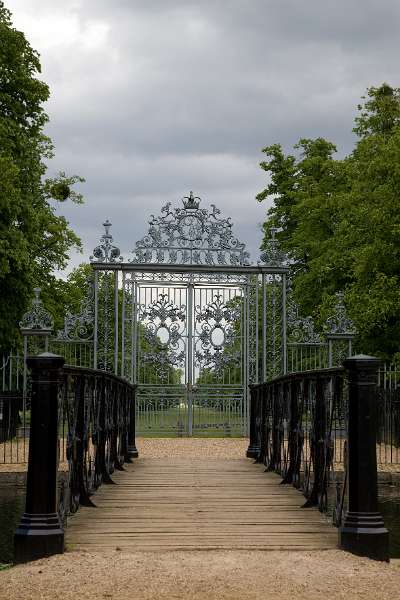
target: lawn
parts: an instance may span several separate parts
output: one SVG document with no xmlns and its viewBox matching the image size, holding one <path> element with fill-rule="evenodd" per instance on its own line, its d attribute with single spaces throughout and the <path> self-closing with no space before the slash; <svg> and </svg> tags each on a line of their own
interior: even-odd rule
<svg viewBox="0 0 400 600">
<path fill-rule="evenodd" d="M 138 411 L 136 423 L 136 428 L 137 434 L 142 436 L 157 437 L 162 436 L 169 437 L 184 436 L 188 434 L 189 412 L 186 405 L 181 405 L 168 408 L 164 410 Z M 210 408 L 206 408 L 194 405 L 193 410 L 193 436 L 198 437 L 240 437 L 245 434 L 244 427 L 244 417 L 241 415 L 229 410 Z"/>
</svg>

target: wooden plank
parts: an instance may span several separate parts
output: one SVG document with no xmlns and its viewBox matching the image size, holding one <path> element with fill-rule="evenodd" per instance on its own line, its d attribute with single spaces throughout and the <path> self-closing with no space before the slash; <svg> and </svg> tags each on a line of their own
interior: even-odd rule
<svg viewBox="0 0 400 600">
<path fill-rule="evenodd" d="M 76 547 L 100 550 L 115 547 L 123 549 L 145 550 L 244 549 L 323 549 L 336 547 L 337 532 L 316 509 L 301 509 L 305 497 L 292 487 L 280 485 L 280 478 L 274 474 L 264 472 L 264 468 L 245 460 L 234 460 L 138 459 L 123 472 L 113 473 L 115 486 L 103 486 L 93 498 L 97 508 L 82 508 L 69 521 L 67 532 L 67 543 Z"/>
</svg>

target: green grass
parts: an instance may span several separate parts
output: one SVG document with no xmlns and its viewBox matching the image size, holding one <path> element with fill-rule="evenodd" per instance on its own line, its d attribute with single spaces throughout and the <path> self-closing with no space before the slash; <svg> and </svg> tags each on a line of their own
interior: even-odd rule
<svg viewBox="0 0 400 600">
<path fill-rule="evenodd" d="M 137 418 L 136 425 L 138 436 L 153 437 L 176 437 L 180 432 L 183 436 L 187 434 L 188 415 L 188 411 L 187 407 L 178 407 L 176 406 L 164 411 L 153 411 L 148 413 L 148 418 L 140 412 Z M 219 409 L 207 409 L 204 411 L 194 405 L 193 414 L 193 437 L 242 437 L 242 418 L 238 415 L 229 413 Z"/>
</svg>

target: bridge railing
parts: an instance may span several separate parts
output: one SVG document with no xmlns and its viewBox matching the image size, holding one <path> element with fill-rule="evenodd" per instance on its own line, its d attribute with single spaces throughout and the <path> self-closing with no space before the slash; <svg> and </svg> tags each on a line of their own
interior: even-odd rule
<svg viewBox="0 0 400 600">
<path fill-rule="evenodd" d="M 339 544 L 346 549 L 381 560 L 388 560 L 388 533 L 378 510 L 377 489 L 377 439 L 380 404 L 377 384 L 379 363 L 377 359 L 361 355 L 344 360 L 344 368 L 336 368 L 305 371 L 276 378 L 269 382 L 251 386 L 250 427 L 250 443 L 246 455 L 265 465 L 267 470 L 277 472 L 282 478 L 282 484 L 290 484 L 302 491 L 305 497 L 304 507 L 317 506 L 320 511 L 331 513 L 333 524 L 339 527 Z"/>
<path fill-rule="evenodd" d="M 278 473 L 282 478 L 283 483 L 290 483 L 303 492 L 308 506 L 314 505 L 319 507 L 321 511 L 331 510 L 336 523 L 340 523 L 346 496 L 345 458 L 347 450 L 347 399 L 345 391 L 344 370 L 340 368 L 333 368 L 295 373 L 278 378 L 267 383 L 251 386 L 251 410 L 250 443 L 247 455 L 264 464 L 268 470 Z"/>
<path fill-rule="evenodd" d="M 64 528 L 68 515 L 77 511 L 80 505 L 94 506 L 91 496 L 100 485 L 112 483 L 112 472 L 123 469 L 124 462 L 130 462 L 137 454 L 135 443 L 135 386 L 112 374 L 97 370 L 65 366 L 63 357 L 48 353 L 27 359 L 32 381 L 29 450 L 25 511 L 15 535 L 15 562 L 24 562 L 64 551 Z"/>
</svg>

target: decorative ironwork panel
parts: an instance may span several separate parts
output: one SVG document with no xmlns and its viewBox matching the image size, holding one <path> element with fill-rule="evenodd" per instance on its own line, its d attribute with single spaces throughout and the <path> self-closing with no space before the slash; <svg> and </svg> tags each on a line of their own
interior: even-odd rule
<svg viewBox="0 0 400 600">
<path fill-rule="evenodd" d="M 191 191 L 189 195 L 183 199 L 183 208 L 171 208 L 171 203 L 167 203 L 161 210 L 161 215 L 156 218 L 153 214 L 149 222 L 150 227 L 146 236 L 136 243 L 132 262 L 160 264 L 164 263 L 198 265 L 249 265 L 249 254 L 245 249 L 245 245 L 233 236 L 231 219 L 220 217 L 221 212 L 215 205 L 211 205 L 211 210 L 200 208 L 200 197 L 194 197 Z"/>
<path fill-rule="evenodd" d="M 122 309 L 121 318 L 122 328 L 121 351 L 121 376 L 132 382 L 136 382 L 136 350 L 137 302 L 137 284 L 134 274 L 124 272 L 122 282 Z"/>
<path fill-rule="evenodd" d="M 246 433 L 246 396 L 245 383 L 247 375 L 246 352 L 246 311 L 245 288 L 202 287 L 194 288 L 193 347 L 193 379 L 194 385 L 191 397 L 193 416 L 193 431 L 196 435 L 222 433 L 227 436 Z"/>
<path fill-rule="evenodd" d="M 181 436 L 187 435 L 188 425 L 187 389 L 183 384 L 173 385 L 148 385 L 138 385 L 136 422 L 137 432 L 142 435 Z"/>
<path fill-rule="evenodd" d="M 242 349 L 243 331 L 243 304 L 241 290 L 229 289 L 201 288 L 195 290 L 194 331 L 194 365 L 197 372 L 197 384 L 208 381 L 226 384 L 241 384 L 243 380 L 243 353 Z"/>
<path fill-rule="evenodd" d="M 155 433 L 215 434 L 236 435 L 246 433 L 248 411 L 247 406 L 246 383 L 248 379 L 247 351 L 248 341 L 246 286 L 217 287 L 188 284 L 187 286 L 152 286 L 137 283 L 137 379 L 138 387 L 137 404 L 138 410 L 137 417 L 138 431 Z"/>
<path fill-rule="evenodd" d="M 261 294 L 259 276 L 249 276 L 246 285 L 243 289 L 244 310 L 243 315 L 243 327 L 244 333 L 243 340 L 247 342 L 244 347 L 246 368 L 244 374 L 244 378 L 243 383 L 248 394 L 248 385 L 259 382 L 260 370 L 260 358 L 262 353 L 262 349 L 259 340 L 260 304 Z"/>
<path fill-rule="evenodd" d="M 85 281 L 85 291 L 83 299 L 80 305 L 80 309 L 77 314 L 67 313 L 64 320 L 64 325 L 63 329 L 57 331 L 56 335 L 51 338 L 49 345 L 50 351 L 64 356 L 67 364 L 73 366 L 77 366 L 90 368 L 93 367 L 93 356 L 95 313 L 95 295 L 94 276 L 93 274 Z"/>
<path fill-rule="evenodd" d="M 283 279 L 281 275 L 276 274 L 266 276 L 265 308 L 266 312 L 266 326 L 267 330 L 266 343 L 266 379 L 269 380 L 283 373 L 283 333 L 284 335 L 283 314 L 284 307 L 283 298 Z"/>
<path fill-rule="evenodd" d="M 246 400 L 245 391 L 243 385 L 228 385 L 222 386 L 217 384 L 211 385 L 196 385 L 193 389 L 193 434 L 197 436 L 204 436 L 221 435 L 228 437 L 247 434 L 247 421 Z"/>
<path fill-rule="evenodd" d="M 54 341 L 58 341 L 87 342 L 93 340 L 94 332 L 94 297 L 95 293 L 94 288 L 94 279 L 92 275 L 86 280 L 85 287 L 85 294 L 80 307 L 80 312 L 77 314 L 67 313 L 64 320 L 64 328 L 58 331 Z"/>
<path fill-rule="evenodd" d="M 210 272 L 204 273 L 197 273 L 193 271 L 178 273 L 162 272 L 138 272 L 134 274 L 137 281 L 149 282 L 160 285 L 181 284 L 201 284 L 224 285 L 240 285 L 245 284 L 248 280 L 248 275 L 240 273 L 230 273 L 212 272 L 210 269 Z M 161 264 L 159 268 L 163 268 Z"/>
<path fill-rule="evenodd" d="M 138 300 L 139 304 L 138 369 L 138 384 L 176 384 L 185 380 L 186 351 L 187 341 L 186 314 L 186 289 L 174 287 L 168 288 L 148 287 L 140 286 Z"/>
<path fill-rule="evenodd" d="M 113 372 L 115 367 L 115 341 L 118 324 L 118 317 L 115 304 L 116 282 L 115 272 L 111 271 L 102 271 L 98 273 L 97 296 L 97 305 L 95 305 L 97 326 L 96 347 L 96 368 L 106 371 Z"/>
<path fill-rule="evenodd" d="M 38 287 L 33 289 L 35 296 L 32 302 L 30 310 L 24 314 L 19 324 L 21 331 L 28 333 L 51 333 L 53 326 L 53 319 L 51 315 L 44 307 L 40 296 L 41 288 Z"/>
</svg>

